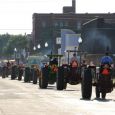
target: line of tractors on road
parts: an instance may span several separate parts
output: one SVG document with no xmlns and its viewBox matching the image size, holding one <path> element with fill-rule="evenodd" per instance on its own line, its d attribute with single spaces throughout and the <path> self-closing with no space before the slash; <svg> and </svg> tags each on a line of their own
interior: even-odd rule
<svg viewBox="0 0 115 115">
<path fill-rule="evenodd" d="M 110 68 L 112 67 L 106 65 L 102 67 L 97 67 L 94 65 L 87 65 L 84 63 L 83 65 L 83 63 L 78 66 L 73 67 L 72 64 L 68 64 L 64 63 L 65 64 L 60 64 L 60 60 L 63 55 L 57 55 L 50 54 L 52 55 L 48 55 L 49 59 L 49 62 L 47 63 L 44 62 L 41 68 L 40 64 L 41 62 L 42 61 L 38 61 L 38 58 L 30 56 L 27 63 L 28 63 L 25 67 L 21 65 L 13 65 L 11 68 L 10 72 L 11 76 L 11 80 L 18 78 L 18 80 L 22 80 L 22 77 L 24 77 L 24 82 L 33 82 L 33 84 L 37 84 L 39 80 L 39 88 L 42 89 L 46 89 L 48 86 L 48 84 L 52 84 L 56 83 L 56 89 L 58 90 L 62 90 L 67 88 L 67 84 L 74 85 L 81 84 L 81 90 L 82 98 L 85 99 L 91 99 L 92 93 L 92 86 L 95 86 L 96 96 L 96 98 L 100 98 L 100 93 L 103 99 L 105 99 L 106 95 L 106 93 L 108 93 L 112 92 L 115 85 L 114 80 L 114 68 Z M 5 70 L 2 69 L 1 74 L 2 78 L 5 78 Z M 105 73 L 101 71 L 105 71 L 108 70 L 108 74 L 106 71 Z"/>
</svg>

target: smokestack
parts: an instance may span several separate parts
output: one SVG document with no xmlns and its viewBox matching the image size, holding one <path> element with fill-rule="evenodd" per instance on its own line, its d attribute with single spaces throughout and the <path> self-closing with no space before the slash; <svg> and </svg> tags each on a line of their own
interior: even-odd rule
<svg viewBox="0 0 115 115">
<path fill-rule="evenodd" d="M 72 0 L 72 6 L 64 6 L 63 9 L 63 13 L 70 13 L 75 14 L 76 10 L 75 6 L 76 8 L 76 5 L 75 0 Z"/>
<path fill-rule="evenodd" d="M 74 10 L 74 14 L 76 11 L 76 0 L 72 0 L 72 6 Z"/>
</svg>

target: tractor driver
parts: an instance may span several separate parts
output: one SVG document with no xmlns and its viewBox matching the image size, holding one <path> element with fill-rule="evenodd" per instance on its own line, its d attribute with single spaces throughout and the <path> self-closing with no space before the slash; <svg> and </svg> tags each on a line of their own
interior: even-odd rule
<svg viewBox="0 0 115 115">
<path fill-rule="evenodd" d="M 70 61 L 70 65 L 73 67 L 78 67 L 78 60 L 76 56 L 76 53 L 74 53 L 73 56 Z"/>
<path fill-rule="evenodd" d="M 52 64 L 57 65 L 58 65 L 58 59 L 57 58 L 53 58 L 52 60 L 51 58 L 50 65 L 54 65 Z"/>
<path fill-rule="evenodd" d="M 106 64 L 110 66 L 113 64 L 113 59 L 110 57 L 108 51 L 107 53 L 106 51 L 105 56 L 104 55 L 101 59 L 101 66 L 106 65 Z"/>
<path fill-rule="evenodd" d="M 113 59 L 110 57 L 108 51 L 107 53 L 106 51 L 105 56 L 104 55 L 101 59 L 100 65 L 101 64 L 100 70 L 99 70 L 101 74 L 100 73 L 99 80 L 99 84 L 97 88 L 99 87 L 98 91 L 99 90 L 100 90 L 102 94 L 102 99 L 105 99 L 106 95 L 106 93 L 113 91 L 112 90 L 111 74 L 111 68 L 113 63 Z M 97 98 L 100 97 L 100 93 L 99 92 L 96 96 Z"/>
<path fill-rule="evenodd" d="M 104 55 L 101 59 L 101 64 L 100 73 L 104 74 L 102 75 L 107 75 L 108 74 L 110 69 L 111 69 L 112 66 L 113 68 L 113 59 L 110 57 L 108 51 L 107 53 L 106 51 L 105 56 Z"/>
</svg>

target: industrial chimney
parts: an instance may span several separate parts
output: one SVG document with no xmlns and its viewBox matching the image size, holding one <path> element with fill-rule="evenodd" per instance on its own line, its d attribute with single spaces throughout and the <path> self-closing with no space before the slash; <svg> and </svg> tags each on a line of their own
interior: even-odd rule
<svg viewBox="0 0 115 115">
<path fill-rule="evenodd" d="M 76 11 L 76 0 L 72 0 L 72 5 L 74 14 Z"/>
<path fill-rule="evenodd" d="M 72 6 L 64 6 L 63 9 L 63 13 L 70 13 L 75 14 L 76 10 L 76 4 L 75 0 L 72 0 Z"/>
</svg>

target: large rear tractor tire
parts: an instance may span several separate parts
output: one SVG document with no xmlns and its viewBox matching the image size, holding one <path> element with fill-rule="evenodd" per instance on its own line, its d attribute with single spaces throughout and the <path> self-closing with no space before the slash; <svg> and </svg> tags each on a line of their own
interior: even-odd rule
<svg viewBox="0 0 115 115">
<path fill-rule="evenodd" d="M 82 77 L 81 88 L 82 94 L 82 98 L 87 100 L 88 98 L 88 100 L 91 99 L 92 91 L 92 78 L 91 69 L 89 68 L 85 68 L 87 69 L 84 69 L 83 73 L 84 71 L 84 73 Z"/>
<path fill-rule="evenodd" d="M 37 71 L 36 70 L 32 70 L 34 71 L 33 74 L 33 84 L 37 84 L 37 78 L 38 80 Z"/>
<path fill-rule="evenodd" d="M 24 80 L 24 82 L 29 82 L 30 70 L 29 66 L 28 68 L 27 66 L 25 69 Z"/>
<path fill-rule="evenodd" d="M 64 78 L 63 67 L 59 67 L 58 69 L 57 78 L 57 82 L 56 80 L 57 86 L 57 90 L 63 90 L 64 88 Z M 65 83 L 65 87 L 66 89 L 66 85 Z"/>
<path fill-rule="evenodd" d="M 38 81 L 41 83 L 42 84 L 38 86 L 41 87 L 39 88 L 46 89 L 48 85 L 49 73 L 49 69 L 47 67 L 43 67 L 45 68 L 42 68 L 42 75 L 41 79 L 38 79 L 42 81 Z"/>
</svg>

